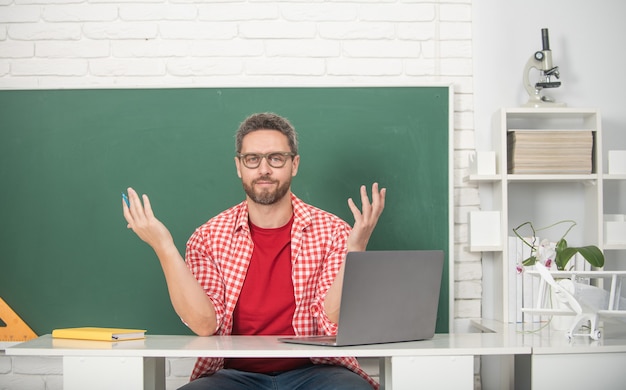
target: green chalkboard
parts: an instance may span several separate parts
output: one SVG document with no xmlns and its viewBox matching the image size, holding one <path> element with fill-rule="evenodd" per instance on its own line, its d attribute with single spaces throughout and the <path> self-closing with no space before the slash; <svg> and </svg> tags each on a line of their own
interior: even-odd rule
<svg viewBox="0 0 626 390">
<path fill-rule="evenodd" d="M 283 88 L 248 88 L 0 91 L 0 296 L 39 334 L 50 333 L 53 328 L 80 326 L 144 327 L 152 334 L 190 334 L 172 309 L 159 262 L 150 248 L 126 228 L 121 209 L 121 193 L 129 186 L 149 195 L 157 217 L 169 227 L 181 252 L 194 229 L 221 211 L 240 202 L 245 197 L 234 165 L 234 134 L 240 122 L 251 113 L 271 111 L 290 118 L 300 135 L 301 165 L 292 187 L 295 194 L 305 201 L 353 222 L 347 203 L 349 197 L 359 198 L 358 186 L 376 181 L 388 189 L 386 209 L 370 242 L 369 250 L 402 249 L 442 249 L 448 254 L 448 205 L 449 87 L 423 87 Z M 444 272 L 437 332 L 448 332 L 448 268 Z"/>
</svg>

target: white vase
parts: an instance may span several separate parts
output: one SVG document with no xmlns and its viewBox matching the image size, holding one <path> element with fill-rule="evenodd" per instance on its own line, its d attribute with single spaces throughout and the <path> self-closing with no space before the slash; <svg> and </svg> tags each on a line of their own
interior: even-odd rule
<svg viewBox="0 0 626 390">
<path fill-rule="evenodd" d="M 553 315 L 550 323 L 551 329 L 561 331 L 568 331 L 572 325 L 576 315 Z M 552 308 L 556 310 L 564 310 L 572 312 L 574 314 L 573 310 L 567 302 L 567 298 L 552 289 L 551 290 L 549 297 Z M 573 295 L 575 291 L 575 287 L 574 282 L 570 279 L 560 279 L 555 281 L 561 287 Z"/>
</svg>

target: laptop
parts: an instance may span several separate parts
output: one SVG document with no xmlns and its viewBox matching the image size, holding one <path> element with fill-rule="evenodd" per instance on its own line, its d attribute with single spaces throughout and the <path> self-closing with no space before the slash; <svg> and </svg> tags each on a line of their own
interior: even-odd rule
<svg viewBox="0 0 626 390">
<path fill-rule="evenodd" d="M 347 346 L 422 340 L 434 337 L 443 268 L 444 255 L 442 250 L 400 250 L 396 251 L 380 251 L 348 252 L 346 261 L 337 336 L 294 336 L 278 337 L 279 341 L 290 343 L 335 346 Z"/>
</svg>

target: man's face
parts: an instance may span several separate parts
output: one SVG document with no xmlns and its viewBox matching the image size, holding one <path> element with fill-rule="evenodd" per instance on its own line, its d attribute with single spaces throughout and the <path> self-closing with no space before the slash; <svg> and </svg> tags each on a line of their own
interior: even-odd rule
<svg viewBox="0 0 626 390">
<path fill-rule="evenodd" d="M 275 168 L 270 165 L 267 158 L 262 158 L 257 168 L 247 168 L 237 156 L 235 159 L 238 175 L 241 179 L 245 191 L 250 200 L 259 204 L 270 205 L 279 201 L 289 192 L 292 178 L 298 173 L 299 156 L 287 158 L 285 165 L 281 168 Z M 242 147 L 240 154 L 256 153 L 263 154 L 277 152 L 290 152 L 287 136 L 275 130 L 258 130 L 248 134 L 243 138 Z"/>
</svg>

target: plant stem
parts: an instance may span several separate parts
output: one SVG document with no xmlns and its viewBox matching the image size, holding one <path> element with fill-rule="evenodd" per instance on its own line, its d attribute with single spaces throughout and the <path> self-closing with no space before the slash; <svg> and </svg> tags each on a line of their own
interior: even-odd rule
<svg viewBox="0 0 626 390">
<path fill-rule="evenodd" d="M 517 227 L 513 229 L 513 231 L 518 238 L 524 243 L 529 246 L 529 247 L 534 248 L 534 240 L 536 236 L 534 227 L 531 222 L 527 221 L 529 222 L 525 222 Z M 528 224 L 531 230 L 532 230 L 533 244 L 528 243 L 519 233 L 518 230 L 524 226 Z"/>
<path fill-rule="evenodd" d="M 539 231 L 546 230 L 560 224 L 564 223 L 568 223 L 572 224 L 569 227 L 561 237 L 562 240 L 576 224 L 576 222 L 572 220 L 562 220 L 557 222 L 556 222 L 548 226 L 538 229 L 536 230 Z"/>
</svg>

